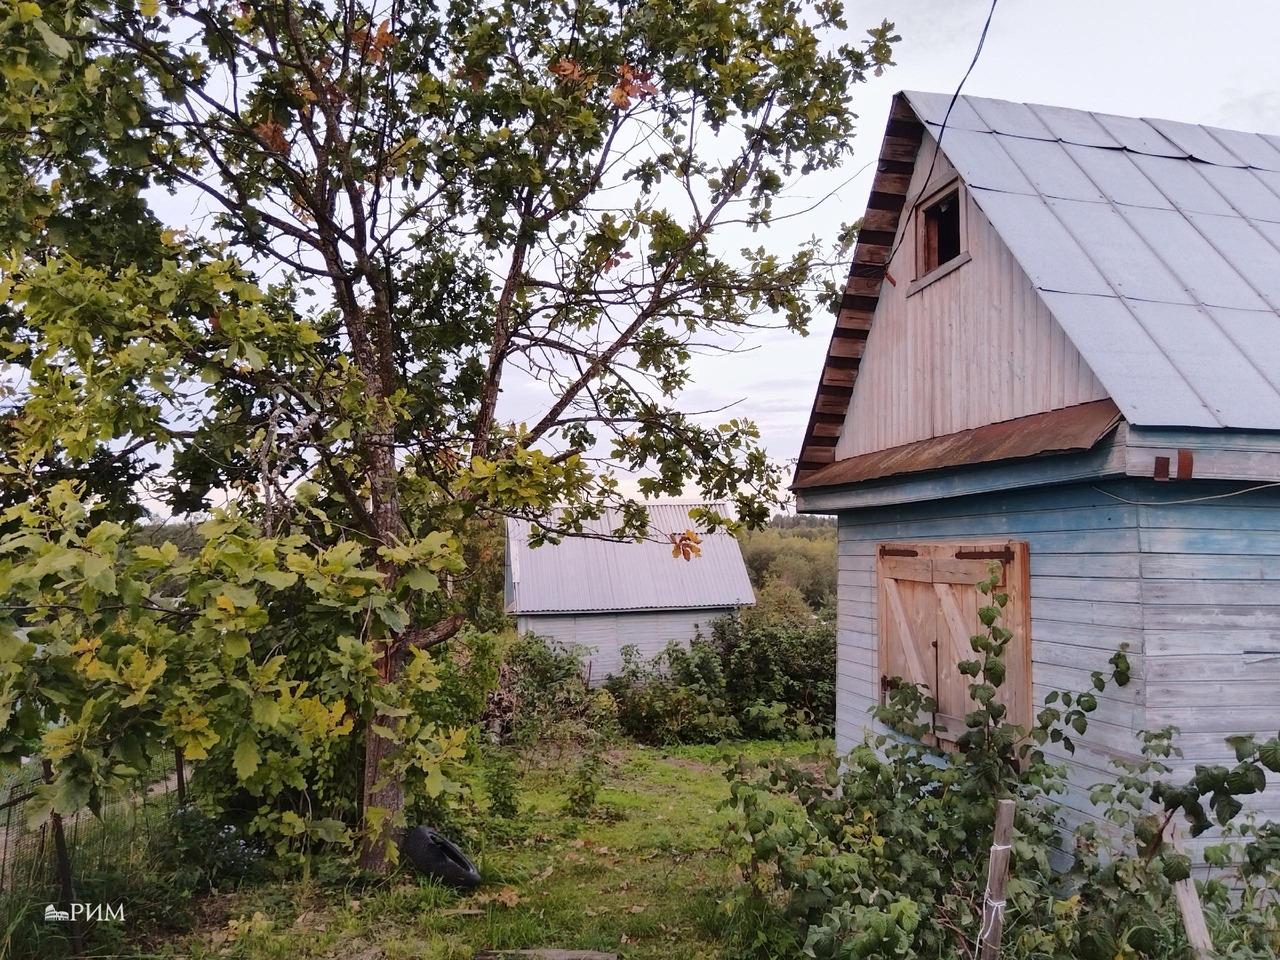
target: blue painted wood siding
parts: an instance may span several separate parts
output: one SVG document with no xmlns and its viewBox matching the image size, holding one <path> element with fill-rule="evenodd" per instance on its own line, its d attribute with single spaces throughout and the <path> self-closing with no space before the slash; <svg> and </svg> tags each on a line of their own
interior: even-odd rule
<svg viewBox="0 0 1280 960">
<path fill-rule="evenodd" d="M 839 584 L 838 748 L 846 750 L 874 725 L 866 713 L 878 694 L 875 549 L 882 540 L 1026 539 L 1030 550 L 1033 687 L 1037 705 L 1051 689 L 1089 690 L 1092 670 L 1107 670 L 1107 660 L 1122 643 L 1128 643 L 1134 681 L 1126 688 L 1109 687 L 1099 698 L 1099 707 L 1071 759 L 1070 794 L 1064 800 L 1068 827 L 1096 813 L 1088 799 L 1089 786 L 1113 775 L 1112 759 L 1135 756 L 1138 731 L 1180 725 L 1187 773 L 1196 763 L 1230 761 L 1223 737 L 1234 732 L 1275 733 L 1280 727 L 1280 509 L 1280 489 L 1193 503 L 1149 506 L 1119 501 L 1166 501 L 1233 491 L 1241 485 L 1159 483 L 1127 480 L 1063 486 L 844 512 L 839 522 Z M 1259 796 L 1261 812 L 1280 817 L 1280 786 Z"/>
<path fill-rule="evenodd" d="M 1184 757 L 1177 765 L 1179 772 L 1190 777 L 1196 764 L 1234 763 L 1234 757 L 1223 744 L 1223 737 L 1240 732 L 1273 737 L 1280 728 L 1280 487 L 1225 498 L 1138 508 L 1142 557 L 1142 595 L 1147 666 L 1146 695 L 1148 728 L 1178 725 Z M 1149 483 L 1138 486 L 1144 501 L 1210 496 L 1239 489 L 1241 485 L 1211 484 L 1172 485 Z M 1250 806 L 1263 816 L 1280 820 L 1280 777 L 1271 776 L 1268 790 L 1253 797 Z"/>
</svg>

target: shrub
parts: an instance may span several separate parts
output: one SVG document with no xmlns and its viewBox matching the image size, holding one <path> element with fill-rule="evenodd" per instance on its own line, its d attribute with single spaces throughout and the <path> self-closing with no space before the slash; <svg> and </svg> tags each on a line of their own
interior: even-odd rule
<svg viewBox="0 0 1280 960">
<path fill-rule="evenodd" d="M 514 758 L 506 750 L 494 749 L 487 758 L 488 762 L 485 772 L 485 784 L 489 800 L 489 812 L 497 817 L 508 820 L 516 818 L 519 814 L 518 785 L 518 773 Z"/>
<path fill-rule="evenodd" d="M 743 621 L 756 626 L 779 625 L 802 626 L 814 619 L 814 615 L 803 594 L 799 589 L 781 580 L 770 579 L 756 591 L 756 601 L 754 606 L 746 608 L 741 615 Z"/>
<path fill-rule="evenodd" d="M 1188 876 L 1191 864 L 1163 841 L 1162 829 L 1181 811 L 1195 834 L 1208 826 L 1203 800 L 1207 796 L 1224 824 L 1239 812 L 1233 797 L 1265 787 L 1264 767 L 1280 769 L 1280 741 L 1237 740 L 1237 768 L 1201 768 L 1191 783 L 1177 787 L 1159 778 L 1170 771 L 1163 758 L 1176 754 L 1171 730 L 1144 736 L 1142 762 L 1124 765 L 1117 780 L 1095 791 L 1109 828 L 1081 828 L 1074 865 L 1066 872 L 1055 871 L 1053 854 L 1061 841 L 1053 796 L 1064 789 L 1065 767 L 1047 761 L 1041 747 L 1052 741 L 1074 751 L 1073 736 L 1086 732 L 1095 694 L 1051 694 L 1031 730 L 1008 723 L 998 696 L 1004 677 L 1003 654 L 1012 634 L 997 623 L 1005 602 L 994 577 L 978 586 L 991 599 L 978 611 L 988 631 L 970 640 L 975 658 L 960 664 L 976 703 L 954 754 L 941 756 L 917 739 L 928 730 L 917 719 L 935 707 L 922 689 L 908 685 L 896 689 L 878 717 L 918 738 L 873 737 L 853 750 L 840 766 L 831 755 L 821 769 L 784 763 L 737 764 L 729 770 L 730 807 L 741 814 L 728 839 L 743 872 L 743 884 L 729 900 L 731 939 L 741 956 L 882 957 L 971 957 L 982 917 L 986 873 L 997 798 L 1018 800 L 1001 955 L 1049 960 L 1191 960 L 1172 891 L 1174 882 Z M 1223 954 L 1241 960 L 1275 956 L 1280 943 L 1280 847 L 1274 825 L 1240 828 L 1241 841 L 1213 849 L 1209 856 L 1223 866 L 1239 856 L 1244 883 L 1230 889 L 1218 879 L 1204 885 L 1208 920 Z M 1094 673 L 1094 690 L 1128 682 L 1128 663 L 1123 650 L 1112 658 L 1110 677 Z"/>
<path fill-rule="evenodd" d="M 568 794 L 566 799 L 565 810 L 571 817 L 586 818 L 595 811 L 598 794 L 605 781 L 607 767 L 600 745 L 591 745 L 578 760 L 570 777 Z"/>
<path fill-rule="evenodd" d="M 152 847 L 159 863 L 172 877 L 174 884 L 193 892 L 202 892 L 250 878 L 259 872 L 264 851 L 262 844 L 246 835 L 237 825 L 211 817 L 194 804 L 188 803 L 179 807 L 166 819 L 164 827 L 152 841 Z"/>
<path fill-rule="evenodd" d="M 623 648 L 623 670 L 605 684 L 618 703 L 619 720 L 624 734 L 644 742 L 714 742 L 728 738 L 772 738 L 790 735 L 805 736 L 830 729 L 835 719 L 835 633 L 833 625 L 814 621 L 807 611 L 802 622 L 729 616 L 712 622 L 710 638 L 698 636 L 687 649 L 674 642 L 655 658 L 645 661 L 634 647 Z"/>
<path fill-rule="evenodd" d="M 501 666 L 499 685 L 490 697 L 484 719 L 495 739 L 524 747 L 542 744 L 579 745 L 612 738 L 617 731 L 617 705 L 605 690 L 592 690 L 587 683 L 582 649 L 530 634 L 518 638 L 508 647 Z"/>
<path fill-rule="evenodd" d="M 808 715 L 815 724 L 828 728 L 834 725 L 837 654 L 835 625 L 827 622 L 776 619 L 761 621 L 744 616 L 722 618 L 711 624 L 711 640 L 720 658 L 727 685 L 738 703 L 782 703 L 791 715 Z"/>
<path fill-rule="evenodd" d="M 632 644 L 622 648 L 623 668 L 619 674 L 608 679 L 605 686 L 617 703 L 619 722 L 624 734 L 637 740 L 650 743 L 711 742 L 743 735 L 741 721 L 730 702 L 719 655 L 715 647 L 699 637 L 687 649 L 677 642 L 670 643 L 663 652 L 647 661 Z"/>
</svg>

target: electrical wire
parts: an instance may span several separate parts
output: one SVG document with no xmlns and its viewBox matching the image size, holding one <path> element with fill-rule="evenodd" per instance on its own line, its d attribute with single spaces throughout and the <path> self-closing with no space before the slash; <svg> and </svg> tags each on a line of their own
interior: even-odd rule
<svg viewBox="0 0 1280 960">
<path fill-rule="evenodd" d="M 952 111 L 964 86 L 974 69 L 983 50 L 998 0 L 993 0 L 982 29 L 976 49 L 968 67 L 951 98 L 936 139 L 936 146 L 928 170 L 920 188 L 921 192 L 908 205 L 907 218 L 886 262 L 886 273 L 907 234 L 907 228 L 914 213 L 915 204 L 919 201 L 924 190 L 928 188 L 941 148 L 942 141 Z"/>
<path fill-rule="evenodd" d="M 1177 505 L 1229 498 L 1264 489 L 1280 487 L 1280 481 L 1260 484 L 1238 490 L 1225 493 L 1175 500 L 1153 501 L 1141 501 L 1128 499 L 1109 492 L 1095 485 L 1094 490 L 1120 502 L 1132 505 L 1155 506 Z"/>
</svg>

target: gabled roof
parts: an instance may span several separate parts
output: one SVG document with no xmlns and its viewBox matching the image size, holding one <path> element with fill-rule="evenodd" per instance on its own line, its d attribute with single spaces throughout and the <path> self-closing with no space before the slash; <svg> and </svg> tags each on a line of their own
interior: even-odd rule
<svg viewBox="0 0 1280 960">
<path fill-rule="evenodd" d="M 1172 122 L 960 96 L 941 135 L 941 148 L 1067 335 L 1130 423 L 1137 425 L 1280 430 L 1280 137 Z M 801 454 L 798 479 L 832 461 L 895 233 L 916 198 L 905 195 L 923 131 L 937 139 L 951 97 L 944 94 L 906 92 L 895 98 L 863 229 Z"/>
<path fill-rule="evenodd" d="M 513 519 L 507 520 L 508 612 L 519 614 L 721 608 L 753 604 L 754 594 L 737 540 L 731 534 L 699 532 L 701 555 L 688 561 L 672 557 L 672 544 L 663 542 L 668 535 L 699 527 L 689 518 L 689 510 L 702 504 L 657 503 L 648 505 L 650 539 L 639 543 L 603 540 L 622 524 L 620 515 L 612 510 L 599 520 L 583 526 L 587 537 L 564 537 L 560 543 L 531 548 L 528 543 L 530 523 Z M 725 505 L 713 505 L 724 515 Z"/>
</svg>

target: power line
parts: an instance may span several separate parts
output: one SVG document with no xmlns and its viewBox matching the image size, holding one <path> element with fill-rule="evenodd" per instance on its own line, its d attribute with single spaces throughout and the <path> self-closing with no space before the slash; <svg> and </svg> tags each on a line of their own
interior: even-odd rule
<svg viewBox="0 0 1280 960">
<path fill-rule="evenodd" d="M 936 146 L 926 175 L 921 185 L 921 192 L 927 189 L 941 149 L 942 140 L 952 111 L 964 86 L 975 67 L 983 50 L 998 0 L 993 0 L 983 27 L 972 59 L 950 100 L 936 139 Z M 914 205 L 920 198 L 920 194 L 908 205 L 907 216 L 900 234 L 886 262 L 886 274 L 906 235 L 911 217 L 914 213 Z"/>
</svg>

